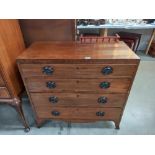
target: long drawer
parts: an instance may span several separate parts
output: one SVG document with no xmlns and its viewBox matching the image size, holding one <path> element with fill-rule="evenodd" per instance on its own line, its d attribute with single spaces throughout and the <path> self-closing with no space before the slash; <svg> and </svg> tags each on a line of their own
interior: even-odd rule
<svg viewBox="0 0 155 155">
<path fill-rule="evenodd" d="M 41 106 L 36 106 L 38 107 L 35 107 L 37 114 L 38 118 L 44 118 L 48 119 L 52 118 L 57 119 L 65 119 L 70 120 L 74 119 L 81 120 L 79 119 L 86 120 L 118 120 L 120 117 L 122 110 L 121 108 L 66 108 L 62 107 L 57 108 L 53 108 Z"/>
<path fill-rule="evenodd" d="M 133 65 L 127 64 L 129 65 L 121 64 L 22 64 L 20 65 L 23 77 L 42 76 L 50 76 L 54 78 L 98 78 L 121 77 L 132 77 L 134 74 L 136 70 L 137 66 L 132 64 Z"/>
<path fill-rule="evenodd" d="M 0 87 L 0 98 L 10 98 L 10 96 L 9 92 L 6 87 Z"/>
<path fill-rule="evenodd" d="M 35 106 L 40 106 L 51 107 L 63 107 L 61 106 L 68 107 L 77 107 L 75 106 L 82 107 L 122 107 L 125 102 L 127 95 L 128 94 L 85 94 L 77 93 L 79 94 L 71 93 L 30 93 L 32 101 Z"/>
<path fill-rule="evenodd" d="M 30 78 L 26 79 L 26 83 L 28 88 L 30 92 L 76 92 L 103 93 L 127 93 L 129 89 L 131 83 L 131 79 L 126 78 L 120 79 L 54 79 L 49 77 L 41 78 L 43 77 L 38 78 L 40 77 L 36 78 Z"/>
</svg>

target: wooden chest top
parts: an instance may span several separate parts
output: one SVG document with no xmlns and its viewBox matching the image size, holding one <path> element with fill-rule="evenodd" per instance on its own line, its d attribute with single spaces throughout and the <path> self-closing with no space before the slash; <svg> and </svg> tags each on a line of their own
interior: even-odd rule
<svg viewBox="0 0 155 155">
<path fill-rule="evenodd" d="M 125 43 L 120 41 L 119 43 L 115 43 L 97 44 L 82 44 L 75 42 L 36 42 L 34 43 L 21 54 L 17 59 L 18 62 L 32 62 L 34 63 L 40 61 L 44 61 L 48 62 L 48 60 L 55 62 L 59 62 L 60 63 L 65 61 L 70 62 L 92 62 L 94 61 L 99 63 L 105 61 L 106 64 L 110 59 L 110 63 L 115 62 L 115 64 L 118 60 L 118 63 L 127 63 L 125 62 L 132 63 L 137 63 L 139 62 L 139 58 Z"/>
</svg>

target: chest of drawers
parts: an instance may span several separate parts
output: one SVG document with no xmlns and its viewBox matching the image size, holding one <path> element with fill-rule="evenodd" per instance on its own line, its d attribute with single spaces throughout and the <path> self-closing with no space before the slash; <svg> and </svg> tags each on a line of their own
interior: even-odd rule
<svg viewBox="0 0 155 155">
<path fill-rule="evenodd" d="M 114 121 L 117 129 L 118 129 L 125 106 L 139 63 L 139 57 L 132 52 L 123 42 L 102 44 L 83 44 L 71 42 L 37 42 L 33 44 L 17 58 L 17 63 L 23 80 L 34 112 L 35 113 L 37 125 L 40 126 L 44 121 L 49 119 L 56 120 L 62 120 L 72 122 L 78 122 L 101 121 L 101 120 L 108 121 Z"/>
</svg>

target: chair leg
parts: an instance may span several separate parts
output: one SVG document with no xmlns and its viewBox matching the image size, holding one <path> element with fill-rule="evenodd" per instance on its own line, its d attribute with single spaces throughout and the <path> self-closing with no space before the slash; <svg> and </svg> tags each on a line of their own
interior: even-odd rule
<svg viewBox="0 0 155 155">
<path fill-rule="evenodd" d="M 23 112 L 22 105 L 20 100 L 16 98 L 14 98 L 13 101 L 12 105 L 16 110 L 20 116 L 22 121 L 25 128 L 25 132 L 29 132 L 30 130 L 29 126 L 26 120 Z"/>
</svg>

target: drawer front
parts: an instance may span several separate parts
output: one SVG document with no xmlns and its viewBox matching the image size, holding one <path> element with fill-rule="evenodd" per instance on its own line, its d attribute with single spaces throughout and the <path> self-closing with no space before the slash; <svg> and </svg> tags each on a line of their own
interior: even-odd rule
<svg viewBox="0 0 155 155">
<path fill-rule="evenodd" d="M 96 78 L 101 78 L 117 77 L 129 77 L 133 76 L 136 70 L 137 66 L 135 65 L 109 64 L 67 64 L 21 64 L 21 70 L 24 77 L 41 76 L 50 76 L 54 78 Z"/>
<path fill-rule="evenodd" d="M 26 79 L 27 86 L 30 92 L 81 92 L 106 93 L 127 93 L 131 83 L 131 79 L 90 79 L 53 79 L 49 77 L 45 77 L 47 78 L 32 78 Z"/>
<path fill-rule="evenodd" d="M 0 87 L 0 98 L 10 98 L 10 96 L 9 92 L 6 87 Z"/>
<path fill-rule="evenodd" d="M 54 107 L 63 107 L 61 106 L 69 107 L 73 106 L 87 107 L 122 107 L 125 102 L 127 95 L 127 94 L 90 94 L 86 94 L 64 93 L 31 93 L 31 98 L 34 105 L 37 106 Z"/>
<path fill-rule="evenodd" d="M 47 118 L 60 119 L 64 119 L 73 120 L 71 119 L 80 120 L 115 120 L 119 119 L 120 116 L 122 111 L 120 108 L 61 108 L 50 108 L 39 106 L 37 107 L 36 108 L 37 114 L 39 118 Z"/>
<path fill-rule="evenodd" d="M 3 86 L 5 86 L 4 80 L 3 79 L 0 73 L 0 84 L 1 88 Z"/>
</svg>

